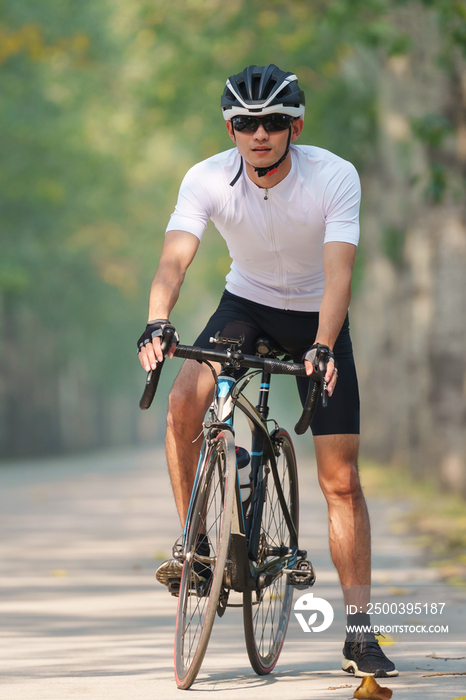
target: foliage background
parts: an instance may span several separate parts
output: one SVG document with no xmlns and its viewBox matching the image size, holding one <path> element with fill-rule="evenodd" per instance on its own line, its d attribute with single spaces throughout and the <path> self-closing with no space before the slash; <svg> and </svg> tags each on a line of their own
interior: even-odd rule
<svg viewBox="0 0 466 700">
<path fill-rule="evenodd" d="M 1 1 L 0 6 L 0 129 L 2 146 L 0 168 L 0 362 L 0 457 L 39 455 L 150 439 L 163 433 L 163 400 L 152 415 L 138 413 L 137 402 L 143 379 L 135 357 L 135 341 L 144 326 L 148 291 L 181 178 L 193 163 L 230 146 L 218 105 L 225 78 L 251 63 L 273 63 L 296 72 L 308 98 L 303 141 L 327 148 L 354 162 L 363 179 L 362 244 L 358 254 L 353 290 L 353 334 L 358 353 L 363 401 L 363 445 L 370 456 L 409 465 L 415 474 L 434 473 L 445 486 L 466 491 L 464 342 L 466 333 L 464 265 L 466 253 L 464 198 L 466 147 L 466 3 L 462 0 L 228 0 L 92 0 Z M 218 298 L 229 263 L 225 245 L 211 228 L 188 275 L 174 318 L 185 342 L 192 341 Z M 166 369 L 159 396 L 165 395 L 176 368 Z M 282 394 L 293 394 L 289 386 L 281 385 Z"/>
</svg>

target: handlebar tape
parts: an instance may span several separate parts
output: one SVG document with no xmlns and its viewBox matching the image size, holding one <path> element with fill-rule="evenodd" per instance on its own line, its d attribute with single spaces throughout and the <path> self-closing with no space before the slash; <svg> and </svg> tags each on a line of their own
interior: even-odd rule
<svg viewBox="0 0 466 700">
<path fill-rule="evenodd" d="M 322 387 L 324 387 L 323 396 L 323 406 L 327 407 L 327 387 L 324 380 L 329 353 L 328 347 L 317 344 L 312 348 L 316 347 L 316 352 L 314 362 L 313 373 L 310 378 L 309 387 L 303 408 L 303 412 L 294 429 L 296 434 L 300 435 L 305 433 L 314 417 Z"/>
<path fill-rule="evenodd" d="M 161 348 L 164 358 L 161 362 L 157 362 L 156 368 L 148 372 L 144 391 L 139 403 L 140 410 L 147 410 L 151 405 L 157 389 L 162 369 L 165 359 L 165 355 L 171 343 L 174 333 L 171 329 L 167 329 L 161 344 Z"/>
<path fill-rule="evenodd" d="M 245 355 L 239 352 L 235 352 L 230 355 L 232 362 L 238 362 L 239 366 L 251 369 L 260 369 L 273 374 L 287 374 L 295 376 L 306 376 L 304 365 L 296 363 L 293 364 L 272 358 L 264 358 L 259 356 Z M 186 359 L 191 359 L 200 361 L 223 362 L 228 358 L 228 354 L 222 350 L 211 350 L 193 346 L 178 345 L 175 352 L 175 356 Z"/>
<path fill-rule="evenodd" d="M 320 393 L 321 385 L 321 381 L 311 381 L 301 416 L 294 428 L 296 434 L 300 435 L 304 434 L 310 425 L 315 413 Z"/>
</svg>

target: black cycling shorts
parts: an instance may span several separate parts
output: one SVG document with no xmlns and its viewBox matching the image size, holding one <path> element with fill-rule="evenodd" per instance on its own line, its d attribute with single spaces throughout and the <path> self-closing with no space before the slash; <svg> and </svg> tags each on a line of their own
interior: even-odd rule
<svg viewBox="0 0 466 700">
<path fill-rule="evenodd" d="M 236 296 L 225 290 L 218 307 L 197 339 L 195 345 L 210 350 L 216 346 L 209 340 L 219 331 L 221 336 L 239 338 L 242 333 L 245 338 L 240 350 L 245 354 L 255 354 L 255 341 L 261 336 L 266 336 L 292 356 L 294 362 L 302 363 L 305 352 L 314 344 L 318 327 L 319 313 L 276 309 Z M 359 434 L 360 414 L 358 385 L 347 316 L 334 347 L 334 353 L 338 368 L 338 378 L 334 393 L 329 399 L 325 409 L 319 401 L 311 426 L 313 435 L 350 434 Z M 310 379 L 305 377 L 297 377 L 297 381 L 301 402 L 304 403 Z"/>
</svg>

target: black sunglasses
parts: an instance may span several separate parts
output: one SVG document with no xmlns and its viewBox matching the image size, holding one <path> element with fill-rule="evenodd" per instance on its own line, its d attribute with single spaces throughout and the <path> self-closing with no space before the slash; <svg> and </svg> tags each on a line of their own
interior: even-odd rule
<svg viewBox="0 0 466 700">
<path fill-rule="evenodd" d="M 231 122 L 234 130 L 249 133 L 255 133 L 261 124 L 266 132 L 275 132 L 285 130 L 289 128 L 294 120 L 292 116 L 284 114 L 271 114 L 261 118 L 257 117 L 240 115 L 232 117 Z"/>
</svg>

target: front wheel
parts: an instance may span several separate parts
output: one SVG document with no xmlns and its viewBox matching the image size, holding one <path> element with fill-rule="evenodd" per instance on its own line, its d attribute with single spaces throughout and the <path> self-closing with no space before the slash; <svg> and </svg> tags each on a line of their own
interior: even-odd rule
<svg viewBox="0 0 466 700">
<path fill-rule="evenodd" d="M 234 440 L 230 432 L 226 431 L 217 436 L 207 448 L 196 490 L 192 497 L 193 501 L 190 520 L 187 527 L 185 547 L 186 558 L 183 567 L 177 612 L 175 639 L 175 671 L 176 683 L 180 689 L 188 689 L 194 681 L 200 669 L 207 647 L 216 613 L 221 590 L 229 543 L 235 489 L 236 467 Z M 198 545 L 201 540 L 208 543 L 207 551 Z"/>
<path fill-rule="evenodd" d="M 255 672 L 260 675 L 266 675 L 272 671 L 278 660 L 285 637 L 291 610 L 293 590 L 286 575 L 278 575 L 268 586 L 257 591 L 246 590 L 243 594 L 243 616 L 246 646 L 250 662 Z M 298 519 L 298 484 L 296 459 L 290 436 L 284 429 L 278 429 L 272 438 L 278 452 L 277 461 L 277 478 L 282 490 L 288 511 L 295 526 L 295 533 L 288 527 L 278 495 L 276 481 L 269 465 L 265 465 L 265 498 L 261 526 L 258 562 L 259 567 L 277 559 L 277 555 L 268 553 L 268 548 L 292 547 L 297 545 Z M 289 563 L 284 561 L 283 568 Z"/>
</svg>

